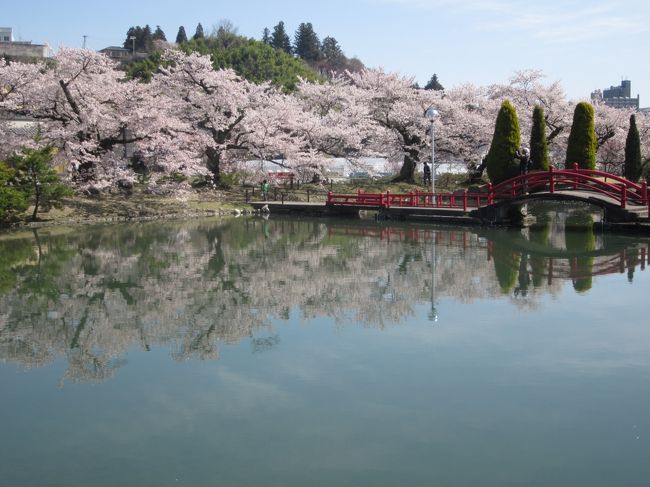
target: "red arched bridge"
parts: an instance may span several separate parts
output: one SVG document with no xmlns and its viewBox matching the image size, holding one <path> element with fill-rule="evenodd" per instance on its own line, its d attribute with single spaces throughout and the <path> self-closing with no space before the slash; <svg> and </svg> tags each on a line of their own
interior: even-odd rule
<svg viewBox="0 0 650 487">
<path fill-rule="evenodd" d="M 348 207 L 358 209 L 398 210 L 397 209 L 409 210 L 413 213 L 426 213 L 421 210 L 439 210 L 446 209 L 464 213 L 485 220 L 495 220 L 495 215 L 517 204 L 535 199 L 580 201 L 604 208 L 607 221 L 631 221 L 648 217 L 650 204 L 648 196 L 648 187 L 645 181 L 639 184 L 606 172 L 579 168 L 575 165 L 573 169 L 557 169 L 550 167 L 548 171 L 534 171 L 510 179 L 495 185 L 489 184 L 483 187 L 480 191 L 470 192 L 466 190 L 449 193 L 412 192 L 407 194 L 379 193 L 367 193 L 360 191 L 356 194 L 342 194 L 328 193 L 327 205 L 331 207 Z"/>
</svg>

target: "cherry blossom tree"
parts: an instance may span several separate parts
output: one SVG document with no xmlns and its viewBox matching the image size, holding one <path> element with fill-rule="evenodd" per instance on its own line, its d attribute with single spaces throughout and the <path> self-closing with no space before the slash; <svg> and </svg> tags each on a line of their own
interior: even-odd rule
<svg viewBox="0 0 650 487">
<path fill-rule="evenodd" d="M 427 148 L 428 143 L 426 135 L 429 122 L 424 116 L 425 110 L 439 98 L 438 92 L 417 89 L 413 87 L 413 79 L 390 73 L 385 73 L 381 70 L 366 69 L 356 73 L 348 73 L 352 83 L 362 91 L 362 102 L 365 104 L 368 116 L 375 126 L 375 132 L 372 141 L 378 152 L 385 154 L 389 159 L 398 159 L 402 161 L 401 168 L 396 180 L 413 182 L 417 165 L 420 161 L 425 159 L 430 152 Z"/>
<path fill-rule="evenodd" d="M 168 101 L 167 108 L 171 117 L 178 120 L 178 125 L 173 128 L 174 137 L 183 141 L 183 145 L 194 151 L 196 160 L 204 158 L 213 182 L 219 184 L 221 172 L 232 167 L 237 160 L 244 158 L 249 147 L 248 142 L 253 129 L 251 125 L 254 111 L 266 106 L 275 92 L 268 84 L 256 85 L 241 78 L 229 69 L 214 69 L 210 57 L 200 55 L 196 53 L 186 54 L 179 51 L 167 51 L 163 56 L 163 66 L 154 77 L 150 86 L 152 90 L 162 92 Z"/>
<path fill-rule="evenodd" d="M 117 180 L 133 180 L 133 171 L 125 152 L 129 144 L 137 154 L 141 146 L 145 153 L 160 145 L 156 140 L 167 120 L 152 91 L 144 85 L 125 79 L 123 73 L 115 69 L 114 63 L 105 56 L 90 50 L 61 49 L 52 60 L 42 64 L 3 63 L 0 67 L 2 85 L 6 85 L 0 100 L 0 107 L 14 114 L 25 116 L 38 122 L 40 135 L 44 143 L 51 144 L 62 149 L 60 158 L 71 180 L 81 186 L 92 185 L 100 189 L 113 185 Z"/>
</svg>

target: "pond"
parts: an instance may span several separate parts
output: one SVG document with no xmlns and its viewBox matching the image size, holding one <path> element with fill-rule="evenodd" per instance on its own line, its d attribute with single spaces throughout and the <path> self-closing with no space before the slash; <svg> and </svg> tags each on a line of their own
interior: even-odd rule
<svg viewBox="0 0 650 487">
<path fill-rule="evenodd" d="M 3 485 L 20 486 L 213 486 L 393 486 L 397 485 L 492 486 L 647 486 L 650 474 L 650 329 L 647 323 L 650 239 L 593 232 L 589 216 L 557 212 L 522 230 L 406 225 L 370 221 L 257 218 L 158 223 L 41 230 L 5 235 L 0 240 L 0 473 Z"/>
</svg>

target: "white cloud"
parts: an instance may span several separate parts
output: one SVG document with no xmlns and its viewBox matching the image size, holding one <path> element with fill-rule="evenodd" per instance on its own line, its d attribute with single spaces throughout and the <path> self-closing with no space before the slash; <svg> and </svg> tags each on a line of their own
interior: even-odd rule
<svg viewBox="0 0 650 487">
<path fill-rule="evenodd" d="M 493 0 L 489 1 L 473 0 L 456 1 L 446 0 L 368 0 L 375 3 L 446 12 L 453 15 L 465 15 L 473 28 L 488 31 L 502 31 L 506 29 L 521 35 L 526 34 L 535 39 L 550 43 L 578 42 L 612 38 L 622 35 L 627 35 L 650 31 L 649 13 L 650 9 L 643 3 L 631 0 L 619 2 L 614 4 L 601 2 L 586 5 L 582 2 L 552 0 L 545 3 L 531 4 L 522 0 Z"/>
</svg>

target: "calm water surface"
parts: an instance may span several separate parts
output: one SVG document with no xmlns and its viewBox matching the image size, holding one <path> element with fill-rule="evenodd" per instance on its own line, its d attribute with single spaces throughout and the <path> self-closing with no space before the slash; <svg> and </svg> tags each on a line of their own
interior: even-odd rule
<svg viewBox="0 0 650 487">
<path fill-rule="evenodd" d="M 393 225 L 361 221 L 253 219 L 41 230 L 0 238 L 0 483 L 9 486 L 470 486 L 650 486 L 650 273 L 647 269 L 650 240 L 575 230 L 571 217 L 554 216 L 525 231 Z"/>
</svg>

